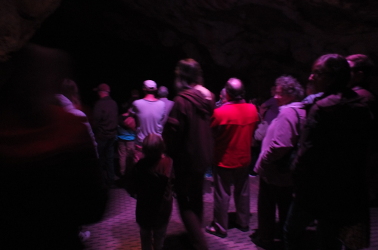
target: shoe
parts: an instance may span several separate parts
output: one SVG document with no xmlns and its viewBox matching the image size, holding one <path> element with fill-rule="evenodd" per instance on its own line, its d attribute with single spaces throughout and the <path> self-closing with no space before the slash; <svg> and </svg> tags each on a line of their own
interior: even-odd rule
<svg viewBox="0 0 378 250">
<path fill-rule="evenodd" d="M 258 229 L 257 229 L 250 235 L 248 236 L 252 239 L 253 238 L 257 238 L 258 236 Z"/>
<path fill-rule="evenodd" d="M 227 233 L 223 233 L 216 229 L 213 225 L 208 225 L 210 226 L 206 226 L 205 231 L 210 234 L 217 236 L 221 238 L 223 238 L 227 237 Z"/>
<path fill-rule="evenodd" d="M 90 231 L 84 231 L 86 232 L 81 231 L 79 234 L 79 237 L 82 242 L 84 242 L 89 239 L 91 234 Z"/>
<path fill-rule="evenodd" d="M 248 232 L 249 230 L 249 226 L 243 227 L 237 223 L 236 222 L 232 222 L 230 223 L 229 224 L 229 228 L 235 228 L 243 232 Z"/>
<path fill-rule="evenodd" d="M 252 242 L 257 246 L 262 248 L 266 250 L 272 250 L 274 249 L 274 245 L 273 242 L 266 242 L 262 241 L 260 237 L 256 236 L 253 236 L 253 233 L 250 237 Z"/>
<path fill-rule="evenodd" d="M 248 232 L 249 230 L 249 226 L 243 227 L 237 224 L 236 224 L 235 228 L 236 228 L 241 231 L 244 232 Z"/>
</svg>

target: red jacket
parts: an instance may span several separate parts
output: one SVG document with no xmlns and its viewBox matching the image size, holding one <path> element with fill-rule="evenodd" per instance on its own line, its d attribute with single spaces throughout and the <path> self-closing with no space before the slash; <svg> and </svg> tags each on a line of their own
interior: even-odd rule
<svg viewBox="0 0 378 250">
<path fill-rule="evenodd" d="M 215 165 L 226 168 L 235 168 L 248 166 L 251 160 L 251 145 L 254 131 L 259 120 L 257 109 L 254 105 L 246 103 L 227 103 L 219 108 L 214 110 L 214 113 L 212 117 L 211 124 L 215 137 Z"/>
</svg>

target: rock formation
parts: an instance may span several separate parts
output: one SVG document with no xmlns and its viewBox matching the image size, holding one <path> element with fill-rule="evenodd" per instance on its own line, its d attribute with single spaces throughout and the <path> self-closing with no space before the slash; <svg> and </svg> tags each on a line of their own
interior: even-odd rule
<svg viewBox="0 0 378 250">
<path fill-rule="evenodd" d="M 12 52 L 19 50 L 26 42 L 28 42 L 40 25 L 60 4 L 60 0 L 36 0 L 32 1 L 24 0 L 2 0 L 0 3 L 0 62 L 3 62 L 7 60 Z"/>
<path fill-rule="evenodd" d="M 179 49 L 185 56 L 195 58 L 210 71 L 209 75 L 218 74 L 220 80 L 233 76 L 240 77 L 249 85 L 254 85 L 249 88 L 260 94 L 266 93 L 275 78 L 282 74 L 291 74 L 299 78 L 304 85 L 312 63 L 319 56 L 326 53 L 339 53 L 345 55 L 356 53 L 367 53 L 377 64 L 378 60 L 378 3 L 370 0 L 191 0 L 162 0 L 158 1 L 148 0 L 119 0 L 115 1 L 97 0 L 92 1 L 80 0 L 63 0 L 62 5 L 51 18 L 49 32 L 42 33 L 39 37 L 58 36 L 58 46 L 79 46 L 77 41 L 89 35 L 93 38 L 104 36 L 111 36 L 126 42 L 131 41 L 137 42 L 147 47 L 161 47 Z M 9 0 L 4 2 L 0 8 L 1 27 L 0 32 L 0 55 L 3 60 L 8 53 L 16 50 L 29 39 L 39 25 L 59 4 L 58 0 L 41 0 L 35 1 Z M 220 83 L 211 83 L 215 89 L 221 89 Z"/>
</svg>

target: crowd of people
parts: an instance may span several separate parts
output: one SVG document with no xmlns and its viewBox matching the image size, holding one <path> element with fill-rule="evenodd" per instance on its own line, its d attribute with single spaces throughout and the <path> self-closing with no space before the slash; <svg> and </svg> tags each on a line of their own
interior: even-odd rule
<svg viewBox="0 0 378 250">
<path fill-rule="evenodd" d="M 135 221 L 139 224 L 142 250 L 162 250 L 175 196 L 181 217 L 189 236 L 193 249 L 208 250 L 205 233 L 224 238 L 230 226 L 247 233 L 250 229 L 250 174 L 259 175 L 258 214 L 258 228 L 250 235 L 252 243 L 267 250 L 275 249 L 275 239 L 279 237 L 285 250 L 303 249 L 303 234 L 310 223 L 316 223 L 319 240 L 319 249 L 360 249 L 368 246 L 370 233 L 369 203 L 376 193 L 377 161 L 376 99 L 367 86 L 373 65 L 367 56 L 359 54 L 346 57 L 336 54 L 325 54 L 315 61 L 305 90 L 296 78 L 286 74 L 277 78 L 272 89 L 272 97 L 259 106 L 245 101 L 244 83 L 239 78 L 230 78 L 225 84 L 218 101 L 213 93 L 204 86 L 201 67 L 194 59 L 184 59 L 177 62 L 174 87 L 177 93 L 173 101 L 167 99 L 169 89 L 149 79 L 143 82 L 143 99 L 136 90 L 120 108 L 111 97 L 111 87 L 103 82 L 94 89 L 99 98 L 94 107 L 90 122 L 82 111 L 77 85 L 66 77 L 63 66 L 68 62 L 64 54 L 36 46 L 27 46 L 12 61 L 6 87 L 2 86 L 0 109 L 5 118 L 0 121 L 1 200 L 5 211 L 1 213 L 1 227 L 6 234 L 0 241 L 0 245 L 9 249 L 82 249 L 83 245 L 79 238 L 82 225 L 99 221 L 105 209 L 108 189 L 123 186 L 137 201 Z M 203 229 L 203 188 L 205 173 L 210 166 L 212 170 L 214 193 L 213 221 Z M 228 211 L 231 196 L 234 200 L 237 216 L 230 222 Z M 118 164 L 115 164 L 114 152 L 118 152 Z M 278 228 L 276 224 L 276 212 L 279 218 Z M 30 95 L 30 89 L 35 90 L 35 95 Z M 18 70 L 24 66 L 22 75 Z"/>
</svg>

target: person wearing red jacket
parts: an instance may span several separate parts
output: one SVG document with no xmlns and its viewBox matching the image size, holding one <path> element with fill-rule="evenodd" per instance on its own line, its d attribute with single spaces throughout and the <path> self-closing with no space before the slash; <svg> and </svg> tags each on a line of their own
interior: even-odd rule
<svg viewBox="0 0 378 250">
<path fill-rule="evenodd" d="M 206 232 L 223 238 L 227 236 L 228 222 L 228 208 L 231 195 L 231 186 L 234 185 L 234 197 L 236 209 L 236 216 L 235 227 L 244 232 L 249 231 L 250 206 L 249 183 L 249 165 L 251 161 L 251 146 L 254 131 L 259 120 L 257 109 L 253 104 L 246 103 L 244 99 L 244 87 L 241 81 L 235 78 L 230 78 L 225 86 L 227 102 L 217 109 L 215 109 L 211 121 L 211 125 L 215 139 L 215 148 L 214 152 L 215 158 L 215 167 L 213 171 L 214 181 L 214 218 L 212 224 L 206 227 Z"/>
</svg>

